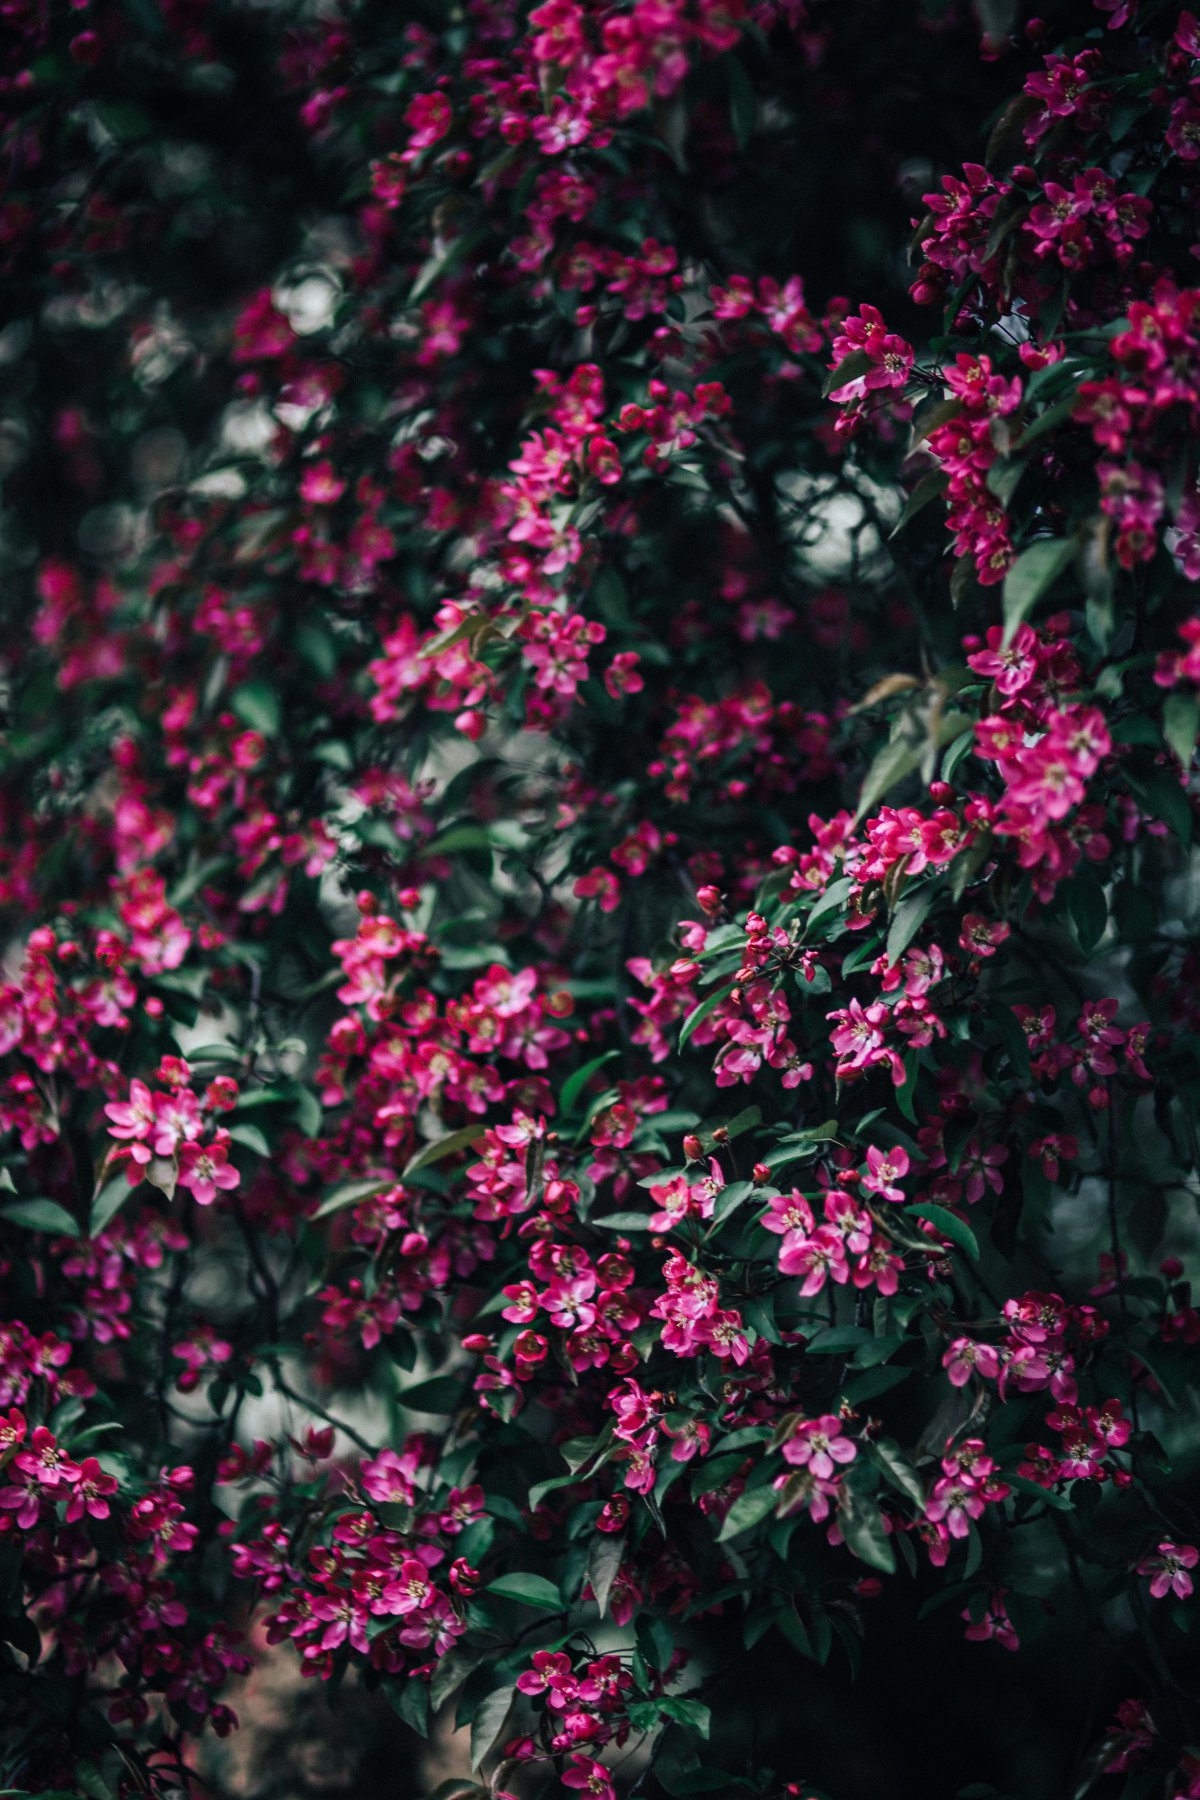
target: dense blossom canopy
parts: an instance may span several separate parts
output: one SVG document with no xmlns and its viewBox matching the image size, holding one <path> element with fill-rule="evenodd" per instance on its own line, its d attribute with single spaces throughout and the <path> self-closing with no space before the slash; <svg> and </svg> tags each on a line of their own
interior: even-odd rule
<svg viewBox="0 0 1200 1800">
<path fill-rule="evenodd" d="M 116 1797 L 186 1788 L 202 1740 L 236 1725 L 229 1689 L 266 1645 L 287 1641 L 304 1676 L 380 1689 L 418 1733 L 445 1708 L 469 1730 L 473 1772 L 445 1794 L 839 1795 L 839 1755 L 778 1711 L 869 1651 L 874 1620 L 925 1679 L 932 1737 L 968 1662 L 1016 1652 L 1067 1685 L 1032 1793 L 1200 1797 L 1193 1584 L 1199 1316 L 1188 1288 L 1200 1195 L 1200 909 L 1194 855 L 1200 630 L 1200 23 L 1164 0 L 975 7 L 902 0 L 475 0 L 464 6 L 259 7 L 239 0 L 8 0 L 0 58 L 5 677 L 0 863 L 7 968 L 0 992 L 0 1774 L 6 1792 Z"/>
</svg>

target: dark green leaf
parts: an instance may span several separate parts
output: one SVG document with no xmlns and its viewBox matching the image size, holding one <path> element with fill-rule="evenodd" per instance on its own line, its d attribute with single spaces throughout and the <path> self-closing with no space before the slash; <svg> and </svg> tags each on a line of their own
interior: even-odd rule
<svg viewBox="0 0 1200 1800">
<path fill-rule="evenodd" d="M 0 1208 L 0 1219 L 9 1224 L 51 1235 L 77 1237 L 81 1235 L 78 1222 L 64 1206 L 50 1198 L 36 1197 L 11 1203 Z"/>
<path fill-rule="evenodd" d="M 1163 734 L 1169 746 L 1184 768 L 1190 767 L 1200 732 L 1200 692 L 1193 691 L 1168 693 L 1163 705 Z"/>
<path fill-rule="evenodd" d="M 517 1572 L 497 1578 L 481 1591 L 500 1599 L 513 1601 L 532 1607 L 553 1612 L 564 1611 L 564 1604 L 558 1588 L 544 1576 L 528 1573 Z"/>
<path fill-rule="evenodd" d="M 589 1081 L 596 1072 L 621 1053 L 616 1050 L 610 1050 L 590 1060 L 572 1074 L 563 1085 L 559 1102 L 561 1114 L 565 1117 L 571 1114 L 577 1100 L 582 1094 Z"/>
<path fill-rule="evenodd" d="M 230 698 L 233 711 L 244 724 L 268 738 L 276 737 L 281 729 L 282 718 L 279 698 L 274 688 L 262 680 L 254 680 L 237 689 Z"/>
<path fill-rule="evenodd" d="M 459 1376 L 442 1374 L 402 1389 L 399 1396 L 400 1402 L 406 1409 L 433 1414 L 447 1414 L 456 1410 L 463 1400 L 463 1383 Z"/>
<path fill-rule="evenodd" d="M 898 520 L 889 535 L 889 539 L 894 539 L 916 515 L 946 490 L 949 480 L 948 474 L 943 469 L 935 469 L 923 476 L 909 495 Z"/>
<path fill-rule="evenodd" d="M 135 1189 L 122 1175 L 105 1185 L 93 1201 L 89 1216 L 88 1235 L 93 1238 L 102 1233 L 115 1217 Z"/>
<path fill-rule="evenodd" d="M 1103 883 L 1093 871 L 1085 867 L 1081 869 L 1064 884 L 1067 901 L 1077 941 L 1082 952 L 1086 955 L 1093 951 L 1104 935 L 1108 921 L 1108 905 Z"/>
<path fill-rule="evenodd" d="M 718 1542 L 725 1542 L 756 1525 L 775 1510 L 778 1497 L 772 1485 L 768 1482 L 764 1485 L 745 1491 L 734 1499 L 718 1533 Z"/>
<path fill-rule="evenodd" d="M 844 1488 L 837 1514 L 837 1520 L 848 1548 L 871 1567 L 890 1573 L 895 1571 L 895 1554 L 879 1508 L 873 1501 L 858 1495 L 848 1488 Z"/>
<path fill-rule="evenodd" d="M 891 1483 L 923 1512 L 925 1500 L 924 1488 L 919 1475 L 894 1441 L 888 1438 L 879 1438 L 870 1445 L 870 1453 Z"/>
<path fill-rule="evenodd" d="M 402 1172 L 405 1177 L 465 1148 L 482 1135 L 483 1127 L 478 1123 L 460 1129 L 426 1146 L 412 1157 Z"/>
<path fill-rule="evenodd" d="M 391 1177 L 370 1177 L 343 1184 L 334 1189 L 321 1204 L 313 1215 L 314 1219 L 321 1219 L 383 1192 L 396 1183 Z"/>
<path fill-rule="evenodd" d="M 895 910 L 887 937 L 886 952 L 889 963 L 897 963 L 927 918 L 936 898 L 936 891 L 926 888 L 918 893 L 905 896 Z"/>
<path fill-rule="evenodd" d="M 1070 562 L 1074 549 L 1073 540 L 1056 538 L 1035 541 L 1018 556 L 1008 571 L 1003 585 L 1004 643 L 1009 644 L 1020 625 Z"/>
<path fill-rule="evenodd" d="M 479 1771 L 491 1752 L 503 1735 L 514 1697 L 511 1688 L 506 1686 L 486 1696 L 477 1709 L 471 1723 L 471 1745 L 470 1752 L 472 1769 Z"/>
<path fill-rule="evenodd" d="M 587 1574 L 601 1617 L 606 1614 L 612 1586 L 620 1569 L 625 1549 L 623 1534 L 598 1532 L 594 1536 L 588 1553 Z"/>
<path fill-rule="evenodd" d="M 758 103 L 753 84 L 743 64 L 737 56 L 730 54 L 724 58 L 730 82 L 730 109 L 731 123 L 738 148 L 744 150 L 754 131 L 757 121 Z"/>
<path fill-rule="evenodd" d="M 922 761 L 923 745 L 901 734 L 883 745 L 876 755 L 864 780 L 855 813 L 856 823 L 869 814 L 878 802 L 890 789 L 917 769 Z"/>
<path fill-rule="evenodd" d="M 865 350 L 855 350 L 842 360 L 828 375 L 823 385 L 822 396 L 827 398 L 837 390 L 864 375 L 872 366 L 872 359 Z"/>
<path fill-rule="evenodd" d="M 1176 776 L 1163 769 L 1158 769 L 1143 777 L 1128 776 L 1129 785 L 1151 815 L 1166 823 L 1182 843 L 1191 844 L 1192 816 L 1190 803 Z"/>
<path fill-rule="evenodd" d="M 977 1239 L 971 1228 L 948 1209 L 931 1203 L 922 1202 L 906 1206 L 905 1211 L 925 1219 L 934 1225 L 940 1234 L 966 1252 L 977 1262 L 980 1253 Z"/>
</svg>

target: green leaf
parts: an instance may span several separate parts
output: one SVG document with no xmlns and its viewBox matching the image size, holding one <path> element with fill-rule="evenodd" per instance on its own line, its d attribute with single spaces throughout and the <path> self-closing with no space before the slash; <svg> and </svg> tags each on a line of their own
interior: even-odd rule
<svg viewBox="0 0 1200 1800">
<path fill-rule="evenodd" d="M 611 1453 L 612 1430 L 611 1426 L 597 1438 L 579 1438 L 570 1440 L 559 1447 L 559 1452 L 568 1465 L 570 1473 L 549 1478 L 533 1485 L 529 1491 L 528 1502 L 531 1511 L 535 1511 L 547 1494 L 582 1480 L 594 1472 Z"/>
<path fill-rule="evenodd" d="M 418 272 L 408 298 L 409 305 L 414 305 L 444 276 L 483 242 L 487 235 L 486 230 L 476 229 L 455 237 L 432 255 Z"/>
<path fill-rule="evenodd" d="M 933 396 L 919 407 L 912 420 L 912 440 L 909 447 L 909 454 L 932 433 L 959 416 L 963 409 L 962 401 L 958 397 L 940 398 Z"/>
<path fill-rule="evenodd" d="M 152 135 L 155 128 L 152 116 L 142 107 L 131 101 L 119 100 L 109 100 L 97 105 L 95 109 L 96 117 L 102 126 L 121 142 L 128 143 Z"/>
<path fill-rule="evenodd" d="M 843 1383 L 841 1392 L 848 1405 L 857 1406 L 899 1385 L 913 1373 L 912 1368 L 889 1365 L 854 1375 Z"/>
<path fill-rule="evenodd" d="M 999 459 L 992 467 L 988 474 L 986 483 L 988 490 L 994 494 L 1003 506 L 1007 507 L 1028 465 L 1029 459 L 1025 458 Z"/>
<path fill-rule="evenodd" d="M 1022 450 L 1069 419 L 1078 401 L 1077 394 L 1073 386 L 1065 395 L 1046 406 L 1019 436 L 1014 447 Z"/>
<path fill-rule="evenodd" d="M 678 1040 L 678 1047 L 681 1051 L 687 1044 L 698 1025 L 728 997 L 732 983 L 726 982 L 716 988 L 692 1009 L 681 1025 Z"/>
<path fill-rule="evenodd" d="M 822 388 L 822 397 L 828 398 L 833 392 L 864 375 L 872 366 L 872 359 L 865 350 L 855 350 L 834 367 L 827 377 Z"/>
<path fill-rule="evenodd" d="M 717 1541 L 724 1542 L 759 1523 L 775 1510 L 778 1497 L 772 1485 L 768 1482 L 763 1485 L 743 1492 L 735 1498 L 720 1528 Z"/>
<path fill-rule="evenodd" d="M 430 1414 L 448 1414 L 454 1412 L 462 1402 L 463 1396 L 462 1380 L 459 1376 L 443 1374 L 422 1381 L 401 1390 L 398 1397 L 401 1405 L 407 1409 Z"/>
<path fill-rule="evenodd" d="M 715 1199 L 712 1216 L 712 1223 L 714 1227 L 722 1223 L 734 1213 L 755 1191 L 755 1183 L 746 1180 L 729 1183 L 719 1191 Z"/>
<path fill-rule="evenodd" d="M 254 680 L 238 688 L 231 697 L 231 706 L 238 718 L 250 728 L 269 738 L 279 735 L 282 722 L 280 701 L 275 689 L 264 680 Z"/>
<path fill-rule="evenodd" d="M 716 1118 L 700 1127 L 699 1134 L 705 1154 L 711 1153 L 717 1146 L 716 1131 L 721 1130 L 725 1135 L 724 1141 L 732 1141 L 760 1123 L 762 1118 L 761 1107 L 752 1104 L 729 1119 Z"/>
<path fill-rule="evenodd" d="M 1192 815 L 1189 801 L 1176 776 L 1163 769 L 1157 769 L 1145 777 L 1128 775 L 1129 786 L 1151 814 L 1168 825 L 1178 839 L 1185 844 L 1191 844 Z"/>
<path fill-rule="evenodd" d="M 323 1218 L 376 1195 L 396 1184 L 393 1177 L 371 1177 L 342 1184 L 333 1190 L 320 1205 L 313 1216 L 314 1220 Z"/>
<path fill-rule="evenodd" d="M 918 893 L 909 895 L 901 900 L 894 913 L 886 942 L 886 952 L 889 963 L 896 964 L 926 920 L 936 898 L 936 891 L 927 888 Z"/>
<path fill-rule="evenodd" d="M 884 1525 L 882 1513 L 876 1504 L 844 1488 L 837 1514 L 837 1521 L 847 1545 L 853 1553 L 870 1566 L 887 1573 L 894 1573 L 896 1566 L 894 1550 Z"/>
<path fill-rule="evenodd" d="M 233 1123 L 228 1129 L 231 1140 L 243 1147 L 265 1158 L 269 1158 L 272 1154 L 270 1144 L 261 1128 L 246 1122 Z"/>
<path fill-rule="evenodd" d="M 671 1696 L 660 1700 L 659 1707 L 661 1714 L 697 1734 L 704 1739 L 709 1738 L 711 1727 L 711 1711 L 703 1702 L 688 1696 Z"/>
<path fill-rule="evenodd" d="M 849 878 L 843 876 L 830 883 L 809 911 L 805 924 L 805 936 L 807 937 L 813 926 L 828 914 L 841 910 L 852 889 L 853 884 Z"/>
<path fill-rule="evenodd" d="M 400 1683 L 387 1687 L 388 1697 L 394 1709 L 407 1724 L 422 1737 L 428 1737 L 430 1722 L 430 1689 L 422 1677 L 415 1676 L 401 1679 Z"/>
<path fill-rule="evenodd" d="M 1104 935 L 1108 922 L 1108 904 L 1103 884 L 1093 870 L 1082 868 L 1064 884 L 1067 902 L 1076 938 L 1082 952 L 1086 955 L 1094 950 Z"/>
<path fill-rule="evenodd" d="M 561 1092 L 559 1102 L 561 1114 L 565 1117 L 571 1114 L 577 1101 L 593 1075 L 610 1061 L 619 1056 L 620 1052 L 614 1048 L 592 1059 L 577 1070 L 565 1081 Z"/>
<path fill-rule="evenodd" d="M 412 1157 L 405 1167 L 401 1179 L 406 1177 L 467 1147 L 482 1135 L 483 1127 L 479 1123 L 459 1129 L 426 1146 Z"/>
<path fill-rule="evenodd" d="M 1073 1510 L 1073 1504 L 1068 1496 L 1043 1488 L 1038 1482 L 1004 1470 L 1002 1478 L 1014 1492 L 1044 1501 L 1047 1505 L 1056 1510 Z"/>
<path fill-rule="evenodd" d="M 647 1231 L 651 1229 L 648 1215 L 631 1211 L 623 1211 L 591 1220 L 592 1225 L 598 1229 L 623 1232 L 638 1231 Z"/>
<path fill-rule="evenodd" d="M 105 1185 L 93 1200 L 88 1223 L 88 1236 L 94 1238 L 102 1233 L 112 1221 L 134 1191 L 137 1184 L 130 1184 L 123 1174 Z"/>
<path fill-rule="evenodd" d="M 430 1700 L 432 1708 L 436 1713 L 479 1664 L 485 1660 L 488 1653 L 483 1651 L 470 1651 L 455 1647 L 438 1660 L 430 1685 Z"/>
<path fill-rule="evenodd" d="M 802 1159 L 813 1154 L 818 1143 L 835 1139 L 838 1131 L 837 1119 L 830 1119 L 800 1132 L 791 1134 L 760 1159 L 774 1173 L 791 1163 Z"/>
<path fill-rule="evenodd" d="M 1028 1038 L 1023 1027 L 1010 1007 L 1000 1002 L 989 1007 L 989 1016 L 995 1024 L 1004 1040 L 1004 1045 L 1014 1077 L 1022 1083 L 1028 1083 L 1031 1077 L 1031 1069 Z"/>
<path fill-rule="evenodd" d="M 620 1569 L 625 1549 L 625 1540 L 623 1534 L 595 1532 L 588 1554 L 587 1574 L 601 1618 L 606 1614 L 612 1586 Z"/>
<path fill-rule="evenodd" d="M 730 83 L 730 115 L 732 128 L 739 149 L 744 150 L 754 132 L 758 115 L 758 102 L 752 81 L 740 59 L 735 55 L 726 55 L 725 61 Z"/>
<path fill-rule="evenodd" d="M 855 813 L 855 823 L 861 821 L 891 788 L 918 768 L 922 760 L 923 746 L 904 736 L 898 736 L 883 745 L 874 758 L 863 783 Z"/>
<path fill-rule="evenodd" d="M 917 1472 L 892 1439 L 882 1438 L 869 1444 L 869 1452 L 890 1482 L 923 1512 L 925 1502 L 924 1487 Z"/>
<path fill-rule="evenodd" d="M 1068 564 L 1074 552 L 1073 539 L 1041 539 L 1032 544 L 1019 555 L 1009 569 L 1003 585 L 1004 645 L 1008 645 L 1037 602 L 1049 589 Z"/>
<path fill-rule="evenodd" d="M 926 1219 L 947 1239 L 968 1253 L 977 1262 L 980 1254 L 977 1238 L 971 1228 L 948 1209 L 931 1203 L 922 1202 L 906 1206 L 904 1210 L 908 1213 Z"/>
<path fill-rule="evenodd" d="M 854 1325 L 843 1325 L 828 1328 L 817 1333 L 808 1343 L 806 1355 L 844 1354 L 873 1339 L 873 1333 L 866 1327 Z"/>
<path fill-rule="evenodd" d="M 560 1612 L 565 1610 L 563 1600 L 558 1588 L 544 1576 L 530 1573 L 516 1572 L 496 1579 L 481 1591 L 500 1599 L 512 1601 L 542 1610 Z"/>
<path fill-rule="evenodd" d="M 7 1223 L 50 1235 L 77 1237 L 81 1235 L 79 1223 L 65 1207 L 50 1198 L 36 1197 L 6 1205 L 0 1209 L 0 1218 Z"/>
<path fill-rule="evenodd" d="M 897 522 L 889 534 L 889 541 L 897 536 L 917 514 L 946 490 L 950 478 L 944 469 L 935 469 L 923 476 L 910 493 Z"/>
<path fill-rule="evenodd" d="M 470 1752 L 472 1769 L 478 1771 L 503 1734 L 514 1696 L 511 1688 L 503 1687 L 486 1696 L 477 1709 L 471 1723 L 471 1741 Z"/>
<path fill-rule="evenodd" d="M 1186 771 L 1190 767 L 1200 733 L 1200 692 L 1193 690 L 1189 692 L 1176 692 L 1168 694 L 1163 707 L 1163 734 L 1169 746 Z"/>
<path fill-rule="evenodd" d="M 903 1082 L 896 1090 L 895 1097 L 899 1108 L 904 1117 L 916 1125 L 915 1096 L 920 1067 L 918 1050 L 909 1050 L 903 1058 L 904 1078 Z"/>
<path fill-rule="evenodd" d="M 675 1647 L 674 1635 L 668 1622 L 657 1615 L 643 1615 L 636 1621 L 635 1632 L 638 1649 L 647 1665 L 661 1673 L 668 1669 Z"/>
</svg>

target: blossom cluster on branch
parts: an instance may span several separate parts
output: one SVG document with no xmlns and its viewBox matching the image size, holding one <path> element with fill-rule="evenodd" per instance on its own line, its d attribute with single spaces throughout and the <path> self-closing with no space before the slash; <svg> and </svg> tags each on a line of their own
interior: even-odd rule
<svg viewBox="0 0 1200 1800">
<path fill-rule="evenodd" d="M 908 295 L 827 292 L 779 222 L 788 171 L 817 157 L 805 120 L 871 106 L 845 37 L 879 21 L 875 0 L 483 0 L 458 8 L 288 10 L 184 0 L 12 5 L 1 56 L 0 357 L 17 375 L 0 437 L 5 604 L 0 986 L 0 1771 L 8 1794 L 188 1791 L 202 1734 L 236 1727 L 229 1691 L 263 1644 L 291 1643 L 302 1676 L 380 1689 L 417 1733 L 447 1708 L 470 1733 L 472 1772 L 446 1794 L 834 1794 L 838 1776 L 723 1697 L 756 1655 L 858 1668 L 876 1599 L 908 1609 L 911 1655 L 948 1616 L 974 1656 L 1105 1644 L 1094 1697 L 1062 1754 L 1075 1793 L 1200 1797 L 1193 1575 L 1200 1067 L 1197 731 L 1200 724 L 1200 24 L 1159 0 L 1066 0 L 1045 19 L 909 0 L 884 22 L 999 98 L 989 139 L 915 182 Z"/>
</svg>

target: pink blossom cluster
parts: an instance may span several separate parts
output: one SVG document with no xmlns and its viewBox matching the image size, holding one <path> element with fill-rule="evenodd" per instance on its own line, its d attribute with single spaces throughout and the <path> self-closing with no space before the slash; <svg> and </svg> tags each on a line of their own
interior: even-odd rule
<svg viewBox="0 0 1200 1800">
<path fill-rule="evenodd" d="M 293 1547 L 271 1522 L 260 1537 L 240 1540 L 233 1552 L 235 1570 L 277 1597 L 286 1584 L 288 1595 L 268 1617 L 268 1637 L 273 1643 L 289 1637 L 300 1649 L 302 1674 L 326 1680 L 332 1672 L 335 1654 L 344 1646 L 369 1657 L 374 1668 L 394 1673 L 411 1666 L 419 1673 L 451 1648 L 465 1628 L 463 1611 L 480 1578 L 463 1556 L 452 1555 L 455 1539 L 483 1513 L 483 1494 L 477 1486 L 448 1490 L 441 1505 L 431 1504 L 420 1484 L 431 1465 L 429 1440 L 413 1436 L 399 1451 L 387 1450 L 361 1463 L 356 1483 L 338 1513 L 328 1546 L 310 1548 L 302 1568 L 295 1567 Z M 228 1469 L 227 1479 L 245 1478 L 236 1468 Z"/>
</svg>

